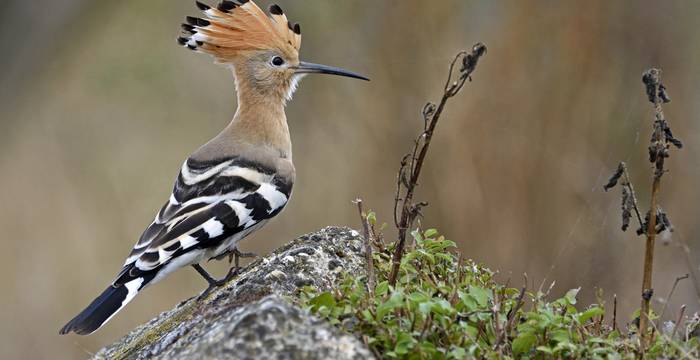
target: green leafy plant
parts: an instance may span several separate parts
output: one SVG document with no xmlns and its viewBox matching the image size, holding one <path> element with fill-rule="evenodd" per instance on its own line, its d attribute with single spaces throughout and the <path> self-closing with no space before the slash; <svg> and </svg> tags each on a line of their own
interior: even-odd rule
<svg viewBox="0 0 700 360">
<path fill-rule="evenodd" d="M 576 358 L 581 359 L 632 359 L 638 356 L 638 340 L 634 332 L 623 332 L 608 324 L 604 303 L 577 308 L 578 289 L 569 290 L 562 298 L 548 301 L 546 292 L 512 288 L 494 281 L 494 272 L 470 260 L 462 260 L 453 241 L 445 239 L 434 228 L 423 231 L 417 230 L 412 232 L 414 244 L 402 258 L 396 285 L 390 285 L 389 279 L 392 268 L 393 244 L 372 254 L 374 285 L 370 290 L 368 276 L 345 275 L 337 288 L 329 292 L 318 292 L 311 288 L 303 288 L 300 298 L 302 305 L 318 316 L 362 339 L 378 358 L 417 359 L 509 358 L 536 359 Z M 645 356 L 649 358 L 690 358 L 700 356 L 697 338 L 692 338 L 688 341 L 672 340 L 670 336 L 660 334 L 652 341 Z M 366 216 L 373 230 L 377 217 L 371 212 Z"/>
</svg>

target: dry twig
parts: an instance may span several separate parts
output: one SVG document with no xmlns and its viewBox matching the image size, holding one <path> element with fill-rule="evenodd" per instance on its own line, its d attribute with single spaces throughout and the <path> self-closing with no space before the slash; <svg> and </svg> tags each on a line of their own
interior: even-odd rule
<svg viewBox="0 0 700 360">
<path fill-rule="evenodd" d="M 670 147 L 674 146 L 679 149 L 683 146 L 682 142 L 675 138 L 663 113 L 662 104 L 671 102 L 665 88 L 660 79 L 661 70 L 653 68 L 644 72 L 642 79 L 649 100 L 654 106 L 655 115 L 652 134 L 649 147 L 649 160 L 654 166 L 650 204 L 649 209 L 644 220 L 642 220 L 639 210 L 636 196 L 628 174 L 626 165 L 621 162 L 613 175 L 604 187 L 606 191 L 615 186 L 620 178 L 624 175 L 622 183 L 622 231 L 628 228 L 632 209 L 634 209 L 640 225 L 637 234 L 646 236 L 642 288 L 642 297 L 639 321 L 640 347 L 640 353 L 644 354 L 648 341 L 648 330 L 650 310 L 650 302 L 653 295 L 652 281 L 654 248 L 657 235 L 663 231 L 673 231 L 673 227 L 667 215 L 658 205 L 658 195 L 660 190 L 661 178 L 666 171 L 664 167 L 666 158 L 670 155 Z"/>
<path fill-rule="evenodd" d="M 689 273 L 684 275 L 676 278 L 670 291 L 663 306 L 661 313 L 659 317 L 659 322 L 663 320 L 662 319 L 664 315 L 671 298 L 679 282 L 681 281 L 689 278 Z"/>
<path fill-rule="evenodd" d="M 665 88 L 660 79 L 661 71 L 653 68 L 645 72 L 642 79 L 646 87 L 647 94 L 655 109 L 655 120 L 649 148 L 649 159 L 655 166 L 652 183 L 652 189 L 649 214 L 656 213 L 658 198 L 661 182 L 661 178 L 665 172 L 664 167 L 665 160 L 669 155 L 669 148 L 671 143 L 679 148 L 683 145 L 674 138 L 664 116 L 662 104 L 670 101 Z M 658 216 L 650 216 L 646 229 L 646 240 L 642 289 L 642 298 L 640 316 L 640 346 L 643 354 L 646 349 L 647 343 L 647 326 L 650 314 L 650 301 L 653 294 L 652 281 L 654 247 L 657 233 L 656 225 Z"/>
<path fill-rule="evenodd" d="M 612 329 L 613 331 L 617 329 L 617 322 L 616 324 L 617 316 L 617 298 L 616 294 L 614 294 L 613 301 L 613 312 L 612 325 Z"/>
<path fill-rule="evenodd" d="M 374 295 L 375 282 L 373 257 L 372 252 L 372 244 L 374 241 L 367 216 L 363 209 L 363 203 L 362 199 L 358 198 L 354 201 L 357 204 L 358 210 L 361 220 L 363 228 L 363 232 L 365 248 L 365 254 L 367 266 L 367 277 L 368 279 L 367 286 L 369 294 L 373 297 Z"/>
<path fill-rule="evenodd" d="M 680 311 L 672 332 L 671 335 L 671 339 L 675 338 L 675 334 L 677 333 L 677 330 L 681 323 L 682 323 L 682 319 L 687 305 L 683 304 L 680 309 Z"/>
<path fill-rule="evenodd" d="M 428 204 L 423 202 L 413 203 L 413 197 L 435 128 L 448 100 L 457 94 L 463 87 L 467 80 L 471 80 L 471 74 L 475 69 L 479 59 L 486 53 L 486 46 L 480 43 L 473 46 L 470 53 L 463 51 L 458 53 L 450 65 L 448 77 L 445 84 L 442 98 L 438 105 L 427 103 L 424 107 L 422 113 L 425 128 L 415 140 L 413 150 L 402 159 L 397 177 L 397 186 L 394 205 L 394 222 L 398 230 L 398 237 L 392 260 L 392 268 L 389 278 L 390 285 L 395 285 L 398 275 L 400 264 L 405 248 L 407 230 L 411 227 L 414 221 L 421 213 L 421 208 Z M 455 69 L 458 63 L 460 68 Z"/>
</svg>

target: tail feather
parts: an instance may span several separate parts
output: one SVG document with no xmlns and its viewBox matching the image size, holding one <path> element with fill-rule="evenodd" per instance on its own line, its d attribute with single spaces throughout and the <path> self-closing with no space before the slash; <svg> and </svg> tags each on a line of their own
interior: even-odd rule
<svg viewBox="0 0 700 360">
<path fill-rule="evenodd" d="M 59 332 L 61 334 L 66 334 L 73 332 L 82 335 L 88 335 L 100 328 L 128 303 L 133 299 L 138 292 L 144 285 L 144 278 L 137 278 L 122 285 L 114 286 L 111 285 L 106 289 L 81 312 L 65 325 Z"/>
</svg>

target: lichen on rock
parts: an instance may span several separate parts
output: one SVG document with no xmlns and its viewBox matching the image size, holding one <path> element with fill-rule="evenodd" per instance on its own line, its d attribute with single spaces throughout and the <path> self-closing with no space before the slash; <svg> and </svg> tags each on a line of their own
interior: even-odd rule
<svg viewBox="0 0 700 360">
<path fill-rule="evenodd" d="M 137 328 L 115 343 L 103 349 L 95 355 L 95 359 L 206 358 L 252 359 L 261 358 L 303 359 L 359 359 L 372 358 L 371 353 L 359 340 L 310 315 L 283 298 L 295 296 L 301 286 L 311 286 L 322 290 L 331 288 L 338 280 L 341 273 L 360 274 L 364 271 L 363 242 L 358 232 L 347 228 L 329 227 L 300 237 L 268 255 L 259 259 L 244 269 L 241 275 L 202 298 L 193 297 Z"/>
</svg>

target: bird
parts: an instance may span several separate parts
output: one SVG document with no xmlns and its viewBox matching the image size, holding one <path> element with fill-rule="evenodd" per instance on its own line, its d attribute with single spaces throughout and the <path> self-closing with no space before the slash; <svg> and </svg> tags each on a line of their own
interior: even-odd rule
<svg viewBox="0 0 700 360">
<path fill-rule="evenodd" d="M 209 283 L 205 292 L 230 280 L 238 271 L 238 262 L 224 278 L 216 279 L 207 273 L 200 263 L 233 255 L 242 255 L 238 250 L 239 241 L 263 226 L 282 211 L 291 196 L 296 174 L 292 158 L 292 148 L 285 107 L 303 76 L 314 73 L 336 75 L 365 80 L 370 80 L 359 74 L 340 68 L 299 61 L 301 30 L 299 24 L 292 24 L 278 5 L 271 5 L 267 13 L 250 0 L 224 1 L 214 7 L 197 1 L 196 6 L 206 15 L 202 17 L 187 17 L 177 42 L 185 48 L 212 56 L 216 62 L 232 70 L 237 96 L 237 109 L 231 122 L 217 135 L 190 155 L 181 166 L 171 194 L 131 251 L 119 273 L 109 286 L 81 312 L 60 329 L 59 334 L 89 335 L 100 328 L 146 287 L 156 283 L 178 269 L 191 266 Z"/>
</svg>

